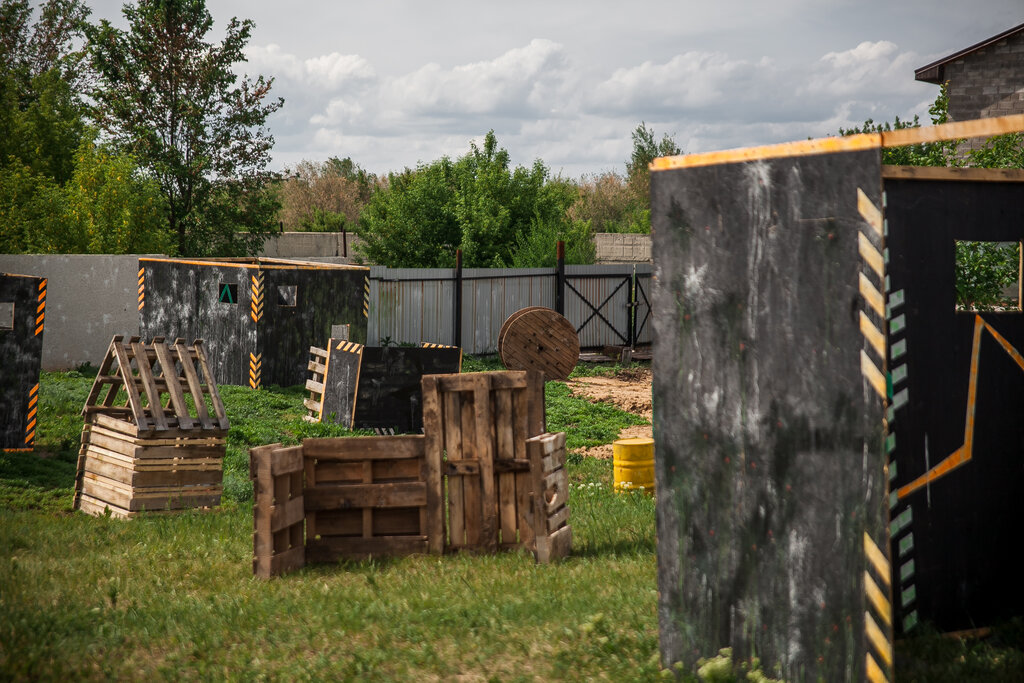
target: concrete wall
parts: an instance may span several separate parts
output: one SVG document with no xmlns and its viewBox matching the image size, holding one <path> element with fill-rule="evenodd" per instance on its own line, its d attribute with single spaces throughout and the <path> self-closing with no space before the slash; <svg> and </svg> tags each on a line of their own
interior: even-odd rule
<svg viewBox="0 0 1024 683">
<path fill-rule="evenodd" d="M 651 263 L 651 238 L 649 234 L 603 233 L 595 233 L 594 238 L 596 249 L 596 263 Z"/>
<path fill-rule="evenodd" d="M 266 240 L 261 256 L 268 257 L 287 258 L 326 257 L 340 258 L 343 263 L 351 262 L 353 255 L 353 246 L 360 241 L 356 235 L 350 232 L 346 233 L 334 232 L 283 232 Z"/>
<path fill-rule="evenodd" d="M 138 255 L 20 255 L 0 254 L 0 272 L 46 277 L 48 281 L 42 363 L 43 370 L 69 369 L 86 362 L 96 365 L 101 361 L 113 335 L 137 335 L 139 327 L 138 302 Z"/>
</svg>

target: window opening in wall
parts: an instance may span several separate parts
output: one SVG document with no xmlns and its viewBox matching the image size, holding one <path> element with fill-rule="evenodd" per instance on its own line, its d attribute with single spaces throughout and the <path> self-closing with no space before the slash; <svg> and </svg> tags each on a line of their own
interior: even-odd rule
<svg viewBox="0 0 1024 683">
<path fill-rule="evenodd" d="M 285 307 L 295 307 L 297 304 L 297 285 L 278 285 L 276 289 L 278 294 L 278 306 Z"/>
<path fill-rule="evenodd" d="M 238 304 L 238 285 L 235 283 L 220 283 L 218 288 L 219 296 L 218 301 L 221 303 L 234 304 Z"/>
<path fill-rule="evenodd" d="M 957 240 L 956 245 L 955 279 L 956 297 L 955 310 L 962 312 L 988 311 L 993 312 L 1021 312 L 1021 242 L 961 241 Z"/>
<path fill-rule="evenodd" d="M 0 330 L 14 330 L 14 302 L 0 302 Z"/>
</svg>

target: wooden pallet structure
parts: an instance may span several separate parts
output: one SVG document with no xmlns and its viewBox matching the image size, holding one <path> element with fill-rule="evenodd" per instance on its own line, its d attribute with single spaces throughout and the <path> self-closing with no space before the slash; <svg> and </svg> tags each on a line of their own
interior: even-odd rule
<svg viewBox="0 0 1024 683">
<path fill-rule="evenodd" d="M 90 514 L 109 514 L 126 519 L 144 511 L 158 512 L 219 505 L 222 492 L 223 461 L 229 423 L 200 339 L 187 346 L 182 338 L 169 344 L 158 336 L 150 343 L 141 342 L 139 337 L 113 337 L 82 411 L 85 421 L 78 461 L 74 507 Z"/>
<path fill-rule="evenodd" d="M 265 579 L 302 566 L 306 562 L 328 562 L 419 553 L 476 552 L 526 547 L 543 563 L 568 555 L 572 541 L 568 518 L 564 433 L 544 434 L 543 380 L 538 372 L 497 372 L 462 375 L 429 375 L 423 378 L 424 435 L 306 439 L 300 446 L 285 447 L 278 444 L 250 449 L 251 471 L 254 482 L 254 574 Z M 301 503 L 297 478 L 302 473 Z"/>
</svg>

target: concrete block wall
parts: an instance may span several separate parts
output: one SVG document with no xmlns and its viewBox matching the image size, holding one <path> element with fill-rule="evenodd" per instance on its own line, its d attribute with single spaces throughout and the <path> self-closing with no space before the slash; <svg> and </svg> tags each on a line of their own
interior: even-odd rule
<svg viewBox="0 0 1024 683">
<path fill-rule="evenodd" d="M 594 237 L 596 249 L 596 262 L 600 264 L 605 263 L 651 263 L 651 239 L 649 234 L 597 233 Z"/>
<path fill-rule="evenodd" d="M 361 240 L 352 232 L 282 232 L 270 238 L 265 242 L 261 256 L 276 258 L 291 258 L 324 257 L 338 258 L 344 263 L 352 263 L 353 247 Z"/>
<path fill-rule="evenodd" d="M 952 121 L 962 121 L 1024 113 L 1024 32 L 1019 32 L 998 42 L 956 60 L 945 67 L 945 77 L 949 82 L 949 114 Z M 967 144 L 968 149 L 980 147 L 985 141 L 976 138 Z"/>
<path fill-rule="evenodd" d="M 87 362 L 97 365 L 102 359 L 114 334 L 137 335 L 139 330 L 138 297 L 139 255 L 22 255 L 0 254 L 0 272 L 46 277 L 48 281 L 43 338 L 42 369 L 47 371 L 73 368 Z"/>
</svg>

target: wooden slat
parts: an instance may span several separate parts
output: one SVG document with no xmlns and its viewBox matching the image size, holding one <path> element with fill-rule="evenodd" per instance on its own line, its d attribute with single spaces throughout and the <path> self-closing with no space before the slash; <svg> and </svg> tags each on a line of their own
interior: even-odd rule
<svg viewBox="0 0 1024 683">
<path fill-rule="evenodd" d="M 463 509 L 455 513 L 462 516 L 465 532 L 466 544 L 476 547 L 483 543 L 482 530 L 482 516 L 481 477 L 477 476 L 458 477 L 462 482 Z M 475 394 L 471 392 L 459 392 L 453 394 L 459 400 L 461 451 L 463 458 L 479 460 L 479 446 L 476 434 L 475 405 Z"/>
<path fill-rule="evenodd" d="M 422 520 L 427 540 L 430 554 L 439 554 L 443 552 L 445 538 L 443 506 L 444 505 L 442 471 L 443 427 L 440 396 L 436 379 L 424 378 L 421 382 L 423 401 L 424 446 L 424 459 L 422 465 L 422 477 L 426 487 L 426 505 Z"/>
<path fill-rule="evenodd" d="M 882 179 L 938 181 L 981 182 L 1001 182 L 1024 183 L 1024 169 L 997 168 L 933 167 L 882 165 Z"/>
<path fill-rule="evenodd" d="M 978 119 L 960 122 L 953 122 L 926 127 L 910 128 L 881 132 L 881 146 L 886 148 L 933 142 L 948 141 L 968 138 L 993 136 L 1024 131 L 1024 114 L 1017 114 L 1003 117 Z"/>
<path fill-rule="evenodd" d="M 384 507 L 410 507 L 426 505 L 426 485 L 422 482 L 405 482 L 407 483 L 318 485 L 314 488 L 306 488 L 303 494 L 306 499 L 306 510 L 328 510 L 341 508 Z"/>
<path fill-rule="evenodd" d="M 320 394 L 323 394 L 324 390 L 324 384 L 320 382 L 316 381 L 312 379 L 307 379 L 305 384 L 305 388 L 310 391 Z"/>
<path fill-rule="evenodd" d="M 495 461 L 491 464 L 498 479 L 498 512 L 500 524 L 501 542 L 506 543 L 513 542 L 516 537 L 517 522 L 515 488 L 515 475 L 498 464 L 502 462 L 511 463 L 515 458 L 514 433 L 514 414 L 511 390 L 497 390 L 493 392 L 494 399 L 493 403 L 496 443 Z"/>
<path fill-rule="evenodd" d="M 299 496 L 290 499 L 282 504 L 271 506 L 270 511 L 270 524 L 271 532 L 276 532 L 289 527 L 300 524 L 304 521 L 305 517 L 304 502 L 303 497 Z"/>
<path fill-rule="evenodd" d="M 394 459 L 415 458 L 424 456 L 425 440 L 424 435 L 403 435 L 397 436 L 344 437 L 314 439 L 304 439 L 303 447 L 307 457 L 313 457 L 321 461 L 353 461 L 367 459 Z"/>
<path fill-rule="evenodd" d="M 203 429 L 212 429 L 215 425 L 209 414 L 205 401 L 201 384 L 193 363 L 189 355 L 188 347 L 180 340 L 176 340 L 175 346 L 181 363 L 183 372 L 196 408 L 198 419 Z"/>
<path fill-rule="evenodd" d="M 130 406 L 140 431 L 151 429 L 152 424 L 145 414 L 141 402 L 141 398 L 135 385 L 134 382 L 125 382 L 124 387 L 127 393 L 129 406 Z M 132 375 L 130 360 L 128 355 L 122 343 L 113 343 L 112 347 L 120 368 L 121 375 L 125 377 Z"/>
<path fill-rule="evenodd" d="M 401 556 L 428 552 L 428 539 L 424 536 L 392 536 L 379 538 L 322 537 L 309 543 L 306 549 L 306 560 L 313 562 L 334 562 L 341 558 L 365 559 L 371 557 Z"/>
<path fill-rule="evenodd" d="M 161 367 L 162 380 L 170 397 L 178 422 L 179 428 L 189 430 L 193 428 L 194 424 L 182 391 L 181 378 L 177 375 L 176 362 L 166 344 L 154 340 L 153 347 Z"/>
<path fill-rule="evenodd" d="M 545 389 L 543 374 L 538 371 L 532 370 L 527 372 L 527 385 L 526 389 L 528 410 L 527 429 L 527 436 L 529 437 L 546 432 Z"/>
<path fill-rule="evenodd" d="M 99 398 L 99 394 L 104 385 L 108 383 L 115 384 L 121 381 L 119 376 L 108 376 L 115 357 L 113 346 L 121 341 L 123 337 L 119 335 L 114 336 L 108 349 L 99 367 L 96 377 L 85 402 L 86 408 L 96 405 Z M 116 388 L 111 390 L 116 391 Z"/>
<path fill-rule="evenodd" d="M 168 428 L 167 420 L 163 408 L 159 390 L 156 386 L 152 370 L 151 361 L 147 360 L 145 349 L 141 342 L 135 340 L 130 347 L 135 358 L 138 374 L 138 380 L 142 385 L 146 395 L 150 414 L 154 427 L 159 430 L 164 430 Z"/>
<path fill-rule="evenodd" d="M 447 455 L 447 463 L 451 465 L 453 461 L 466 459 L 462 444 L 462 424 L 461 403 L 458 392 L 450 392 L 440 394 L 443 407 L 444 445 Z M 449 535 L 451 544 L 466 542 L 465 517 L 466 511 L 464 495 L 464 478 L 460 476 L 449 476 L 447 480 L 448 490 Z"/>
<path fill-rule="evenodd" d="M 494 431 L 495 427 L 490 397 L 490 378 L 480 373 L 474 380 L 474 403 L 476 454 L 481 464 L 480 480 L 481 496 L 481 544 L 490 549 L 496 549 L 498 528 L 496 491 L 493 464 L 495 457 L 494 447 L 495 439 Z"/>
<path fill-rule="evenodd" d="M 270 466 L 271 476 L 276 477 L 303 471 L 304 467 L 303 456 L 303 446 L 300 445 L 296 446 L 275 448 L 271 457 Z"/>
<path fill-rule="evenodd" d="M 193 347 L 205 380 L 207 393 L 209 394 L 216 418 L 217 423 L 220 428 L 225 430 L 229 429 L 229 422 L 227 417 L 225 408 L 217 390 L 216 384 L 209 367 L 202 340 L 198 339 L 194 341 Z"/>
</svg>

